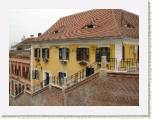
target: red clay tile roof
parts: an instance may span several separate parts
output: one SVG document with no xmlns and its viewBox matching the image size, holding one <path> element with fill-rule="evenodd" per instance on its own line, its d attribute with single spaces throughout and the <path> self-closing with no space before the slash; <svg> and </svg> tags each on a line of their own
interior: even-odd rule
<svg viewBox="0 0 152 119">
<path fill-rule="evenodd" d="M 94 38 L 113 37 L 125 37 L 138 38 L 139 36 L 139 17 L 136 15 L 126 11 L 118 9 L 93 9 L 95 10 L 91 10 L 75 14 L 61 18 L 52 26 L 44 33 L 42 35 L 35 39 L 37 41 L 45 41 L 50 40 L 48 41 L 55 40 L 71 39 L 80 38 L 91 38 L 96 37 Z M 93 28 L 86 28 L 88 27 L 95 27 Z"/>
<path fill-rule="evenodd" d="M 33 41 L 36 41 L 34 40 L 38 37 L 35 37 L 31 38 L 27 38 L 24 40 L 11 47 L 11 48 L 22 49 L 30 48 L 31 45 Z"/>
<path fill-rule="evenodd" d="M 34 37 L 32 38 L 27 38 L 24 40 L 15 45 L 14 47 L 22 47 L 27 45 L 31 45 L 32 41 L 33 41 L 38 37 Z"/>
</svg>

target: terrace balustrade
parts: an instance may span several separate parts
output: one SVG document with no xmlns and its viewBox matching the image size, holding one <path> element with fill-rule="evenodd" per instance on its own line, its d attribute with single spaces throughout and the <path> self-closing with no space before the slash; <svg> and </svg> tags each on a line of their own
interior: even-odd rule
<svg viewBox="0 0 152 119">
<path fill-rule="evenodd" d="M 61 89 L 65 89 L 74 85 L 84 80 L 88 80 L 86 79 L 94 75 L 102 70 L 116 72 L 114 71 L 119 72 L 134 73 L 138 73 L 139 71 L 139 64 L 138 60 L 129 58 L 127 59 L 122 59 L 119 63 L 116 58 L 109 58 L 107 63 L 107 59 L 106 56 L 102 56 L 102 58 L 101 63 L 99 63 L 95 62 L 89 65 L 73 74 L 69 76 L 64 78 L 60 78 L 57 76 L 52 76 L 49 81 L 44 80 L 38 84 L 33 87 L 33 91 L 35 92 L 40 90 L 50 85 L 50 86 L 54 86 L 59 88 Z"/>
</svg>

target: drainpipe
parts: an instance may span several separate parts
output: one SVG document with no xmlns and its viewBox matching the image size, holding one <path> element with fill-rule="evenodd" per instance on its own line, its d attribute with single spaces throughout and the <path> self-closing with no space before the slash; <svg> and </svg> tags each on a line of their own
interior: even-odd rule
<svg viewBox="0 0 152 119">
<path fill-rule="evenodd" d="M 124 44 L 122 39 L 121 38 L 122 48 L 122 57 L 120 61 L 119 63 L 118 61 L 120 67 L 121 63 L 121 60 L 124 59 Z M 116 68 L 119 70 L 119 67 Z"/>
<path fill-rule="evenodd" d="M 124 48 L 123 50 L 124 44 L 122 39 L 121 38 L 122 47 L 123 51 L 122 49 L 122 59 L 124 59 Z"/>
</svg>

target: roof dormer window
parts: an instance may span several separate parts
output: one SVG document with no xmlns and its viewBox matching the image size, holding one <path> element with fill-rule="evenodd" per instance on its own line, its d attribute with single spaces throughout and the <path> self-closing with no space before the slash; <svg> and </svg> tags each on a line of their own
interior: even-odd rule
<svg viewBox="0 0 152 119">
<path fill-rule="evenodd" d="M 59 32 L 60 31 L 56 30 L 55 29 L 54 34 L 59 33 Z"/>
<path fill-rule="evenodd" d="M 52 32 L 52 34 L 56 34 L 62 32 L 61 30 L 56 30 Z"/>
<path fill-rule="evenodd" d="M 87 24 L 87 28 L 94 28 L 94 25 L 92 24 L 88 25 Z"/>
<path fill-rule="evenodd" d="M 54 30 L 52 33 L 53 34 L 55 34 L 63 32 L 64 28 L 64 26 L 63 26 L 59 28 Z"/>
<path fill-rule="evenodd" d="M 86 25 L 81 29 L 91 29 L 96 27 L 96 25 L 92 23 Z"/>
<path fill-rule="evenodd" d="M 135 28 L 133 25 L 128 23 L 128 24 L 123 25 L 127 28 L 131 29 Z"/>
</svg>

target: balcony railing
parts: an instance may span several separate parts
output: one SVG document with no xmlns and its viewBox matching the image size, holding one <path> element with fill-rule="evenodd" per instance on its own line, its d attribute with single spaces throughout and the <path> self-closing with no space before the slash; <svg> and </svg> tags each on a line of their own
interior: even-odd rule
<svg viewBox="0 0 152 119">
<path fill-rule="evenodd" d="M 103 64 L 104 63 L 100 63 L 94 62 L 96 63 L 91 64 L 80 70 L 72 75 L 68 76 L 67 78 L 59 79 L 59 77 L 57 76 L 53 76 L 52 79 L 51 85 L 57 86 L 63 88 L 63 89 L 74 85 L 84 80 L 100 71 L 101 68 L 102 70 Z M 123 59 L 120 61 L 119 61 L 115 58 L 109 58 L 107 63 L 107 60 L 106 62 L 104 70 L 111 71 L 129 72 L 133 72 L 138 73 L 139 71 L 139 64 L 138 60 L 134 59 Z"/>
<path fill-rule="evenodd" d="M 63 80 L 62 80 L 57 76 L 52 76 L 52 78 L 51 85 L 62 88 L 63 84 L 64 84 Z"/>
<path fill-rule="evenodd" d="M 38 84 L 33 87 L 33 92 L 36 92 L 40 90 L 45 88 L 45 87 L 49 86 L 49 85 L 58 87 L 62 89 L 65 89 L 74 85 L 84 80 L 85 80 L 90 77 L 99 72 L 100 72 L 101 69 L 109 71 L 113 71 L 134 72 L 138 73 L 139 71 L 139 64 L 138 60 L 134 59 L 123 59 L 119 61 L 115 58 L 111 58 L 107 61 L 109 62 L 105 61 L 100 63 L 95 62 L 89 65 L 73 74 L 67 77 L 63 78 L 59 78 L 58 76 L 53 76 L 49 78 L 52 80 L 46 80 L 42 81 Z M 105 56 L 104 59 L 106 59 Z"/>
<path fill-rule="evenodd" d="M 107 64 L 106 62 L 106 66 L 107 70 L 116 70 L 118 64 L 117 59 L 118 58 L 109 58 Z"/>
<path fill-rule="evenodd" d="M 134 72 L 139 72 L 139 61 L 136 59 L 126 58 L 128 59 L 125 59 L 121 60 L 121 61 L 118 68 L 120 68 L 117 70 L 121 71 Z"/>
<path fill-rule="evenodd" d="M 37 84 L 32 87 L 33 90 L 31 91 L 34 93 L 39 91 L 49 86 L 50 80 L 45 80 L 41 81 L 41 82 Z"/>
<path fill-rule="evenodd" d="M 60 78 L 57 76 L 53 76 L 52 79 L 51 85 L 56 86 L 63 89 L 64 88 L 72 86 L 77 83 L 85 79 L 90 76 L 92 76 L 92 75 L 97 73 L 101 67 L 101 65 L 100 65 L 95 62 L 95 63 L 90 64 L 92 65 L 87 66 L 84 68 L 75 73 L 74 74 L 69 76 L 65 78 Z"/>
<path fill-rule="evenodd" d="M 113 71 L 117 71 L 130 72 L 137 72 L 135 73 L 139 72 L 139 61 L 136 59 L 130 58 L 122 59 L 119 61 L 115 58 L 110 58 L 106 65 L 107 65 L 107 70 Z"/>
<path fill-rule="evenodd" d="M 86 67 L 81 70 L 70 76 L 65 79 L 65 85 L 64 83 L 65 87 L 69 87 L 74 85 L 78 83 L 79 82 L 80 82 L 93 75 L 97 73 L 97 71 L 98 73 L 100 68 L 101 70 L 101 65 L 97 64 L 98 63 L 94 63 Z"/>
</svg>

